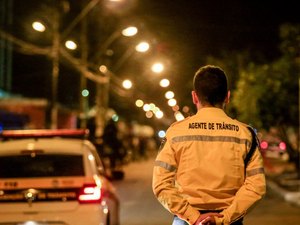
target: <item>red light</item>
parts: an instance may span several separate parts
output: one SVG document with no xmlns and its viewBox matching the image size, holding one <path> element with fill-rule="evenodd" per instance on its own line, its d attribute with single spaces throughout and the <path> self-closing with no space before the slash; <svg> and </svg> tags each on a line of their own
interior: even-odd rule
<svg viewBox="0 0 300 225">
<path fill-rule="evenodd" d="M 268 147 L 268 142 L 264 141 L 262 141 L 260 145 L 261 149 L 267 149 Z"/>
<path fill-rule="evenodd" d="M 78 197 L 79 202 L 82 203 L 92 203 L 99 202 L 101 199 L 101 191 L 100 187 L 99 187 L 95 185 L 85 185 L 82 189 Z"/>
<path fill-rule="evenodd" d="M 282 150 L 286 150 L 286 146 L 285 142 L 280 142 L 279 144 L 279 148 Z"/>
</svg>

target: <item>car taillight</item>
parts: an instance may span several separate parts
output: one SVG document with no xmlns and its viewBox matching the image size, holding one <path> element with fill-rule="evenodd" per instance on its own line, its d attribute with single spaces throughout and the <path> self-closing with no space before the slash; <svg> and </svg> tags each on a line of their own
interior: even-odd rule
<svg viewBox="0 0 300 225">
<path fill-rule="evenodd" d="M 78 197 L 78 201 L 81 203 L 97 203 L 101 201 L 101 195 L 102 197 L 101 188 L 99 187 L 94 184 L 92 185 L 85 185 L 81 190 Z"/>
<path fill-rule="evenodd" d="M 280 142 L 279 144 L 279 148 L 282 150 L 286 150 L 286 146 L 285 142 Z"/>
<path fill-rule="evenodd" d="M 268 148 L 268 142 L 266 141 L 262 141 L 260 144 L 261 149 L 265 149 L 264 150 Z"/>
</svg>

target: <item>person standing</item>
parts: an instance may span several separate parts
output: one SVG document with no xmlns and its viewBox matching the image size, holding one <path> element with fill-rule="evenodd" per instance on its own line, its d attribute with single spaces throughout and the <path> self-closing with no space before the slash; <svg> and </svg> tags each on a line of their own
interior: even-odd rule
<svg viewBox="0 0 300 225">
<path fill-rule="evenodd" d="M 119 132 L 116 122 L 111 119 L 110 119 L 104 128 L 103 134 L 102 136 L 104 147 L 108 149 L 106 155 L 107 153 L 110 163 L 110 167 L 113 171 L 117 168 L 118 164 L 118 162 L 121 163 L 124 156 L 121 154 L 122 148 L 122 143 L 118 136 Z"/>
<path fill-rule="evenodd" d="M 229 103 L 230 93 L 228 87 L 226 74 L 219 66 L 207 65 L 200 68 L 196 73 L 193 81 L 194 89 L 192 93 L 193 102 L 197 108 L 197 114 L 175 123 L 170 126 L 162 143 L 154 164 L 152 187 L 154 194 L 160 203 L 175 216 L 172 225 L 210 225 L 219 224 L 226 225 L 230 224 L 237 225 L 242 225 L 244 216 L 266 193 L 266 182 L 263 165 L 263 160 L 259 150 L 259 144 L 252 128 L 228 116 L 225 112 L 225 106 Z"/>
</svg>

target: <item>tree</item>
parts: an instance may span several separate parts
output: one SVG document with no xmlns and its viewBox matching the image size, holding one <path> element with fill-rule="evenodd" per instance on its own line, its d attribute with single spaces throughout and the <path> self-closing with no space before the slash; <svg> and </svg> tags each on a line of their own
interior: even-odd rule
<svg viewBox="0 0 300 225">
<path fill-rule="evenodd" d="M 240 72 L 239 80 L 237 84 L 237 88 L 233 93 L 233 104 L 236 109 L 240 119 L 249 122 L 254 126 L 258 128 L 267 130 L 273 127 L 278 128 L 280 137 L 287 143 L 287 149 L 290 156 L 290 160 L 293 161 L 298 169 L 300 178 L 299 163 L 299 105 L 299 85 L 300 63 L 300 25 L 285 24 L 280 27 L 280 36 L 282 41 L 280 47 L 282 54 L 280 58 L 268 64 L 260 65 L 251 63 Z M 291 141 L 291 133 L 297 140 Z"/>
</svg>

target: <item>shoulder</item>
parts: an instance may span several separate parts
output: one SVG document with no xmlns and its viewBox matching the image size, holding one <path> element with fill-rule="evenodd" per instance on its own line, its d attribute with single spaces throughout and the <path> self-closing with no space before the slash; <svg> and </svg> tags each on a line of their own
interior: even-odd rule
<svg viewBox="0 0 300 225">
<path fill-rule="evenodd" d="M 257 129 L 251 125 L 249 124 L 243 123 L 239 121 L 235 120 L 243 127 L 244 132 L 248 134 L 247 135 L 251 140 L 251 142 L 257 146 L 259 146 L 259 140 L 257 136 Z"/>
<path fill-rule="evenodd" d="M 178 133 L 185 132 L 187 130 L 188 126 L 187 124 L 188 124 L 191 118 L 192 117 L 186 117 L 185 119 L 178 121 L 172 123 L 167 130 L 167 132 L 166 132 L 168 137 L 171 137 L 178 134 Z"/>
<path fill-rule="evenodd" d="M 257 135 L 257 129 L 249 125 L 247 127 L 251 134 L 252 138 L 252 144 L 253 144 L 257 147 L 261 146 L 260 145 L 260 142 Z"/>
<path fill-rule="evenodd" d="M 236 123 L 242 127 L 246 128 L 247 126 L 248 128 L 248 124 L 242 122 L 236 119 L 233 119 Z"/>
<path fill-rule="evenodd" d="M 190 116 L 183 119 L 184 120 L 177 121 L 171 124 L 170 128 L 178 127 L 179 126 L 184 125 L 189 121 L 191 117 Z"/>
<path fill-rule="evenodd" d="M 256 132 L 256 129 L 250 125 L 242 122 L 235 119 L 234 118 L 235 123 L 237 123 L 242 129 L 246 130 L 250 130 L 250 129 L 255 132 Z"/>
<path fill-rule="evenodd" d="M 249 139 L 253 138 L 257 139 L 257 129 L 251 125 L 249 124 L 244 123 L 235 119 L 234 120 L 237 125 L 238 123 L 238 125 L 240 128 L 241 135 L 247 135 L 245 136 L 249 138 Z"/>
<path fill-rule="evenodd" d="M 254 127 L 250 125 L 247 125 L 248 130 L 253 134 L 256 136 L 257 134 L 257 129 Z"/>
</svg>

